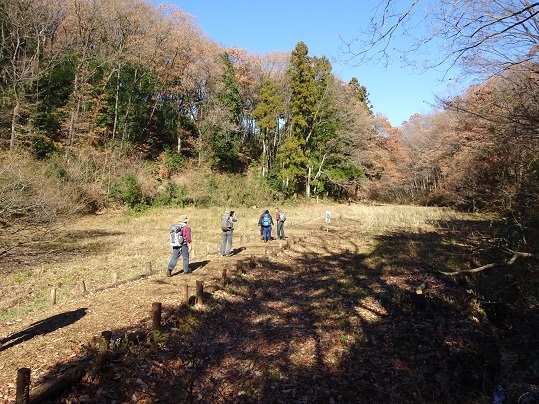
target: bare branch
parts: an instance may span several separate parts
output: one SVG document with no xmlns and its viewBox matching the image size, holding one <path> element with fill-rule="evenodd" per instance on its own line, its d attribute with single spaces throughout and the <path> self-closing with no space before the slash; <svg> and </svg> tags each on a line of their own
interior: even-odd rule
<svg viewBox="0 0 539 404">
<path fill-rule="evenodd" d="M 539 255 L 537 254 L 523 252 L 515 251 L 508 249 L 503 249 L 508 252 L 514 255 L 508 261 L 488 264 L 475 268 L 458 271 L 454 272 L 437 271 L 445 275 L 453 276 L 465 273 L 475 273 L 480 272 L 484 270 L 496 267 L 512 265 L 518 257 L 525 257 L 530 258 L 539 259 Z"/>
</svg>

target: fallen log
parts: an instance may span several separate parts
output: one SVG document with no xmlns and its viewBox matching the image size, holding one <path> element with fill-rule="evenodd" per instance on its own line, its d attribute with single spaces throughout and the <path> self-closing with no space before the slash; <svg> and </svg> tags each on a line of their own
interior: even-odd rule
<svg viewBox="0 0 539 404">
<path fill-rule="evenodd" d="M 68 370 L 61 375 L 49 381 L 47 381 L 32 389 L 30 393 L 30 402 L 35 403 L 56 398 L 73 385 L 79 382 L 86 373 L 88 369 L 89 363 L 88 362 L 78 365 L 72 369 Z"/>
</svg>

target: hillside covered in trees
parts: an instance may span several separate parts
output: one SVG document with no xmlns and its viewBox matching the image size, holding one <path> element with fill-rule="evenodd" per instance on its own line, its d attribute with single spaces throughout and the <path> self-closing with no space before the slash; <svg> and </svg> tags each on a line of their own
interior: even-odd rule
<svg viewBox="0 0 539 404">
<path fill-rule="evenodd" d="M 238 48 L 223 49 L 207 37 L 191 17 L 175 7 L 128 0 L 78 1 L 30 0 L 17 1 L 7 0 L 1 3 L 0 26 L 0 135 L 2 151 L 2 169 L 0 178 L 1 214 L 4 226 L 21 217 L 43 223 L 77 212 L 95 211 L 117 204 L 140 208 L 152 205 L 176 205 L 259 204 L 274 199 L 322 197 L 364 199 L 404 203 L 437 204 L 472 211 L 489 209 L 503 214 L 510 223 L 521 226 L 536 223 L 539 200 L 539 175 L 537 114 L 536 7 L 516 1 L 504 8 L 497 3 L 451 9 L 440 22 L 447 29 L 429 40 L 454 38 L 442 57 L 461 59 L 469 70 L 481 71 L 483 80 L 457 96 L 439 100 L 440 108 L 427 115 L 414 115 L 399 128 L 392 127 L 386 118 L 372 113 L 368 91 L 357 77 L 346 83 L 332 72 L 332 65 L 325 55 L 310 55 L 308 45 L 300 41 L 290 53 L 252 54 Z M 374 47 L 407 20 L 386 20 L 368 38 Z M 478 41 L 474 32 L 460 31 L 460 36 L 451 36 L 459 27 L 459 16 L 472 24 L 484 40 Z M 393 18 L 410 15 L 414 7 L 401 14 L 394 11 L 395 1 L 384 1 Z M 481 10 L 497 16 L 490 22 L 476 17 Z M 518 46 L 512 46 L 510 35 L 523 39 Z M 230 178 L 241 192 L 230 191 Z M 438 12 L 451 5 L 444 1 Z"/>
</svg>

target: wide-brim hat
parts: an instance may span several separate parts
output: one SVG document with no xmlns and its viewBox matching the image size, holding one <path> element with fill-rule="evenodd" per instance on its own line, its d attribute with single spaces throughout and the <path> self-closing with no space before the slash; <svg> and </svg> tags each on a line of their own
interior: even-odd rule
<svg viewBox="0 0 539 404">
<path fill-rule="evenodd" d="M 181 215 L 179 218 L 179 222 L 186 223 L 187 223 L 189 219 L 187 215 Z"/>
</svg>

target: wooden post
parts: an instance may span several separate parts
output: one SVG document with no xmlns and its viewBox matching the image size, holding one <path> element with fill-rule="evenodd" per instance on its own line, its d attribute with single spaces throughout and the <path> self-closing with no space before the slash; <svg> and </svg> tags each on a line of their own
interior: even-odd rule
<svg viewBox="0 0 539 404">
<path fill-rule="evenodd" d="M 118 280 L 118 274 L 119 273 L 115 272 L 113 274 L 112 272 L 112 277 L 113 285 L 115 285 L 116 287 Z"/>
<path fill-rule="evenodd" d="M 112 335 L 112 331 L 104 331 L 101 333 L 101 337 L 98 348 L 98 352 L 96 356 L 96 367 L 98 368 L 102 367 L 105 363 L 107 359 L 107 355 Z"/>
<path fill-rule="evenodd" d="M 237 274 L 240 275 L 243 273 L 243 261 L 241 260 L 237 260 L 236 263 Z"/>
<path fill-rule="evenodd" d="M 86 293 L 86 289 L 85 282 L 86 281 L 82 280 L 79 282 L 79 286 L 80 292 L 81 294 L 85 294 Z"/>
<path fill-rule="evenodd" d="M 51 305 L 55 305 L 56 303 L 56 288 L 52 288 L 50 292 L 50 301 Z"/>
<path fill-rule="evenodd" d="M 264 252 L 264 257 L 267 257 L 268 255 L 268 249 L 269 248 L 265 247 Z"/>
<path fill-rule="evenodd" d="M 202 305 L 203 303 L 203 282 L 200 280 L 196 280 L 196 302 L 198 305 Z"/>
<path fill-rule="evenodd" d="M 152 329 L 153 331 L 158 330 L 156 331 L 160 330 L 161 324 L 161 303 L 157 302 L 153 302 L 155 303 L 152 303 Z"/>
<path fill-rule="evenodd" d="M 152 273 L 152 263 L 150 262 L 149 261 L 146 265 L 146 271 L 148 274 Z"/>
<path fill-rule="evenodd" d="M 182 293 L 182 304 L 188 305 L 189 303 L 189 293 L 188 291 L 189 289 L 187 284 L 183 284 L 185 285 L 181 285 Z"/>
<path fill-rule="evenodd" d="M 222 287 L 224 288 L 226 286 L 227 280 L 227 270 L 228 269 L 224 268 L 222 270 Z"/>
<path fill-rule="evenodd" d="M 99 351 L 102 352 L 108 350 L 108 346 L 109 347 L 112 335 L 112 332 L 110 331 L 103 331 L 101 334 L 101 338 L 99 347 Z"/>
<path fill-rule="evenodd" d="M 250 242 L 250 235 L 247 235 L 247 242 Z"/>
<path fill-rule="evenodd" d="M 208 244 L 206 250 L 207 250 L 206 255 L 207 256 L 209 256 L 210 252 L 210 248 Z"/>
<path fill-rule="evenodd" d="M 30 402 L 30 374 L 31 370 L 28 368 L 19 368 L 17 372 L 16 391 L 16 395 L 15 404 L 26 404 Z"/>
</svg>

